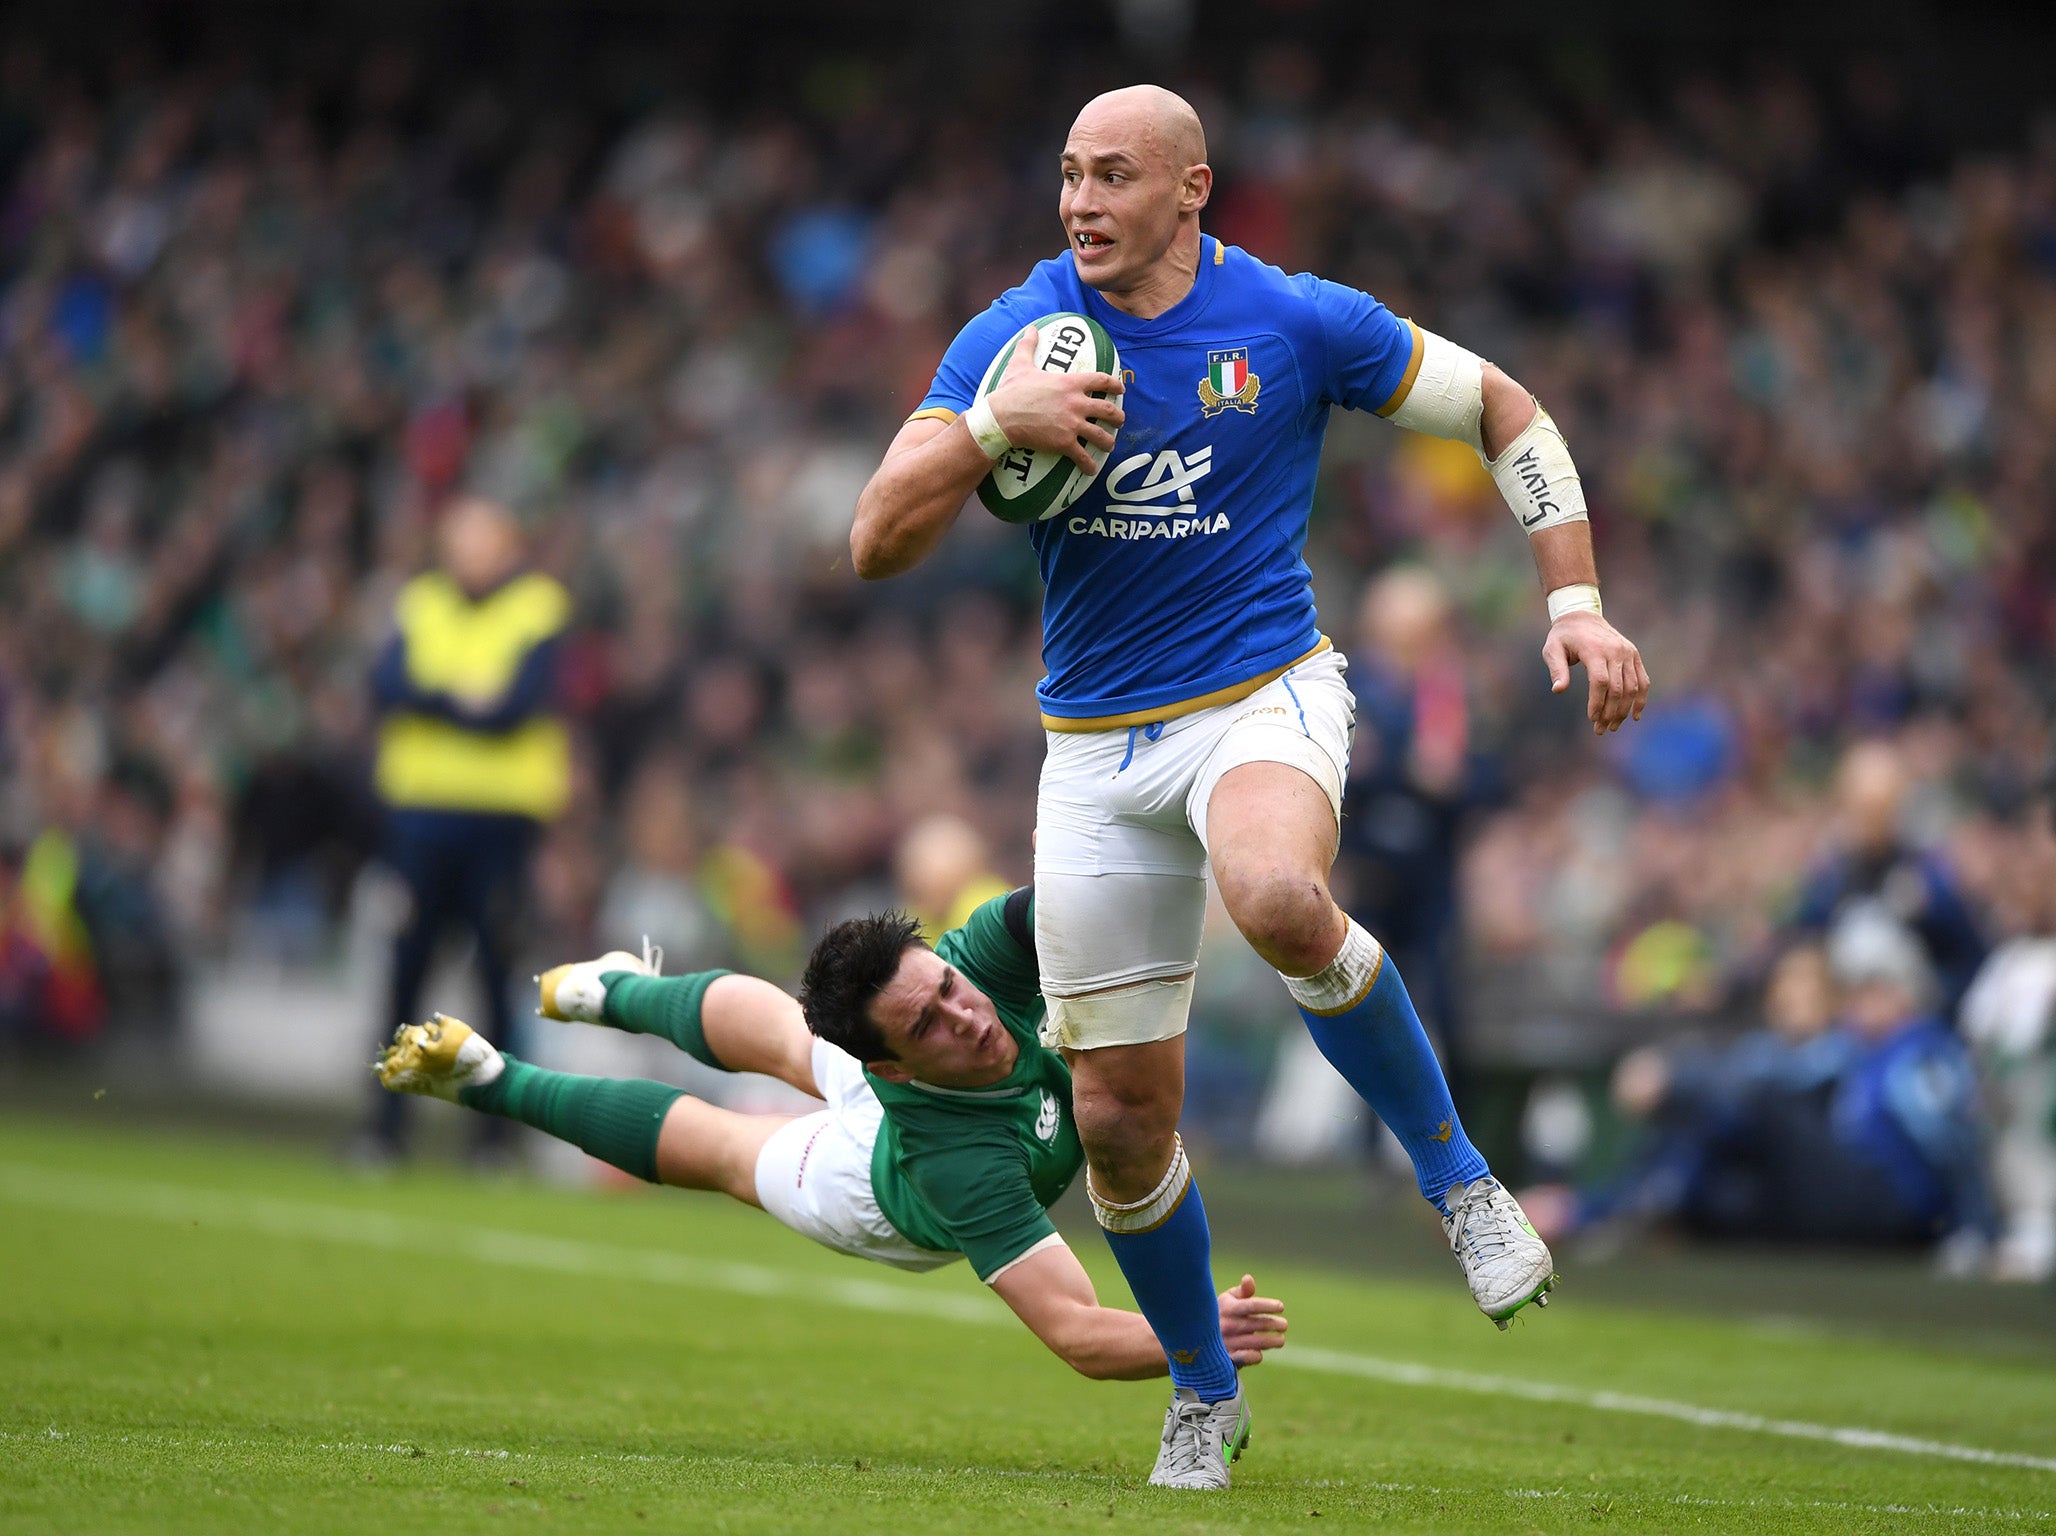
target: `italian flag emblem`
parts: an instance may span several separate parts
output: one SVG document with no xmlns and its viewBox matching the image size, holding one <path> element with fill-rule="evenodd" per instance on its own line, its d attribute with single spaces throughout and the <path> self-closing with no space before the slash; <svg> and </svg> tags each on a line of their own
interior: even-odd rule
<svg viewBox="0 0 2056 1536">
<path fill-rule="evenodd" d="M 1232 409 L 1254 414 L 1260 385 L 1260 379 L 1250 372 L 1247 348 L 1208 352 L 1206 377 L 1198 386 L 1203 416 L 1210 417 L 1224 410 Z"/>
</svg>

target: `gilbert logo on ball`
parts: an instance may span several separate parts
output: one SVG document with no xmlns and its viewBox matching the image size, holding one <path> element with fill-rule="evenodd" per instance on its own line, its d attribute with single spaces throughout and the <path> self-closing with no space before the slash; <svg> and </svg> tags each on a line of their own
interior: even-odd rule
<svg viewBox="0 0 2056 1536">
<path fill-rule="evenodd" d="M 1017 447 L 1000 458 L 977 488 L 980 501 L 993 515 L 1012 523 L 1030 523 L 1051 517 L 1072 505 L 1095 480 L 1109 453 L 1090 446 L 1095 470 L 1089 475 L 1064 453 Z M 1076 375 L 1095 372 L 1120 375 L 1120 360 L 1112 339 L 1098 323 L 1083 315 L 1062 311 L 1035 320 L 1038 336 L 1033 364 L 1040 370 Z M 1011 339 L 990 363 L 979 386 L 980 397 L 994 391 L 1012 356 L 1015 344 Z"/>
</svg>

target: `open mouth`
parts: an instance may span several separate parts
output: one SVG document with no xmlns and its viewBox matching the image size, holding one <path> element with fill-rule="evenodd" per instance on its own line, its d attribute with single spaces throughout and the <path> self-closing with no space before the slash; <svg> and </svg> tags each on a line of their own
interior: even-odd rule
<svg viewBox="0 0 2056 1536">
<path fill-rule="evenodd" d="M 1073 238 L 1076 245 L 1081 251 L 1094 252 L 1105 250 L 1114 243 L 1110 238 L 1095 230 L 1080 230 L 1074 232 Z"/>
</svg>

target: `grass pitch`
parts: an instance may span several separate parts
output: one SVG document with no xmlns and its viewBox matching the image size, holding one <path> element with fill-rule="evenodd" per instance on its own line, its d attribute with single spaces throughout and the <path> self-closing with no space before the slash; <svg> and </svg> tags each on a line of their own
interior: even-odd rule
<svg viewBox="0 0 2056 1536">
<path fill-rule="evenodd" d="M 1444 1531 L 2056 1531 L 2056 1381 L 2046 1364 L 1580 1303 L 1575 1268 L 1550 1311 L 1501 1336 L 1473 1311 L 1452 1268 L 1445 1283 L 1372 1282 L 1220 1252 L 1221 1275 L 1248 1267 L 1289 1304 L 1293 1344 L 1250 1377 L 1256 1436 L 1225 1497 L 1147 1489 L 1164 1387 L 1086 1383 L 1063 1370 L 961 1268 L 913 1278 L 837 1258 L 715 1197 L 485 1185 L 430 1171 L 372 1185 L 276 1148 L 9 1119 L 0 1132 L 0 1530 L 110 1533 L 204 1531 L 1293 1531 L 1367 1528 Z M 1104 1295 L 1126 1297 L 1103 1252 L 1080 1244 Z"/>
</svg>

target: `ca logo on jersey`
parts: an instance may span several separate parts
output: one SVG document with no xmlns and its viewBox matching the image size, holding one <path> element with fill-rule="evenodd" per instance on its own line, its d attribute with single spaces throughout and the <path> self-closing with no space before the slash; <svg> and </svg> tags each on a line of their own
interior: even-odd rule
<svg viewBox="0 0 2056 1536">
<path fill-rule="evenodd" d="M 1174 503 L 1178 505 L 1158 505 L 1154 509 L 1169 512 L 1194 509 L 1194 486 L 1212 471 L 1212 446 L 1199 447 L 1187 458 L 1171 448 L 1154 454 L 1144 452 L 1122 460 L 1107 475 L 1105 490 L 1114 501 L 1129 505 Z"/>
<path fill-rule="evenodd" d="M 1208 352 L 1207 371 L 1198 388 L 1203 418 L 1210 418 L 1228 409 L 1255 414 L 1261 379 L 1249 370 L 1247 347 Z"/>
<path fill-rule="evenodd" d="M 1044 1089 L 1041 1094 L 1041 1103 L 1035 1126 L 1035 1134 L 1043 1143 L 1052 1143 L 1057 1135 L 1059 1124 L 1059 1113 L 1057 1101 L 1051 1093 Z"/>
<path fill-rule="evenodd" d="M 1208 516 L 1199 509 L 1194 487 L 1212 471 L 1212 445 L 1203 445 L 1186 456 L 1173 449 L 1135 454 L 1111 466 L 1104 485 L 1110 500 L 1099 517 L 1072 516 L 1065 525 L 1070 533 L 1122 539 L 1175 538 L 1226 531 L 1230 524 L 1225 512 Z"/>
<path fill-rule="evenodd" d="M 1191 489 L 1213 472 L 1213 446 L 1212 442 L 1183 455 L 1174 448 L 1134 454 L 1106 471 L 1106 513 L 1093 519 L 1080 514 L 1065 524 L 1071 533 L 1084 533 L 1105 539 L 1182 539 L 1196 533 L 1227 533 L 1227 514 L 1221 511 L 1209 516 L 1199 509 L 1199 499 Z"/>
</svg>

